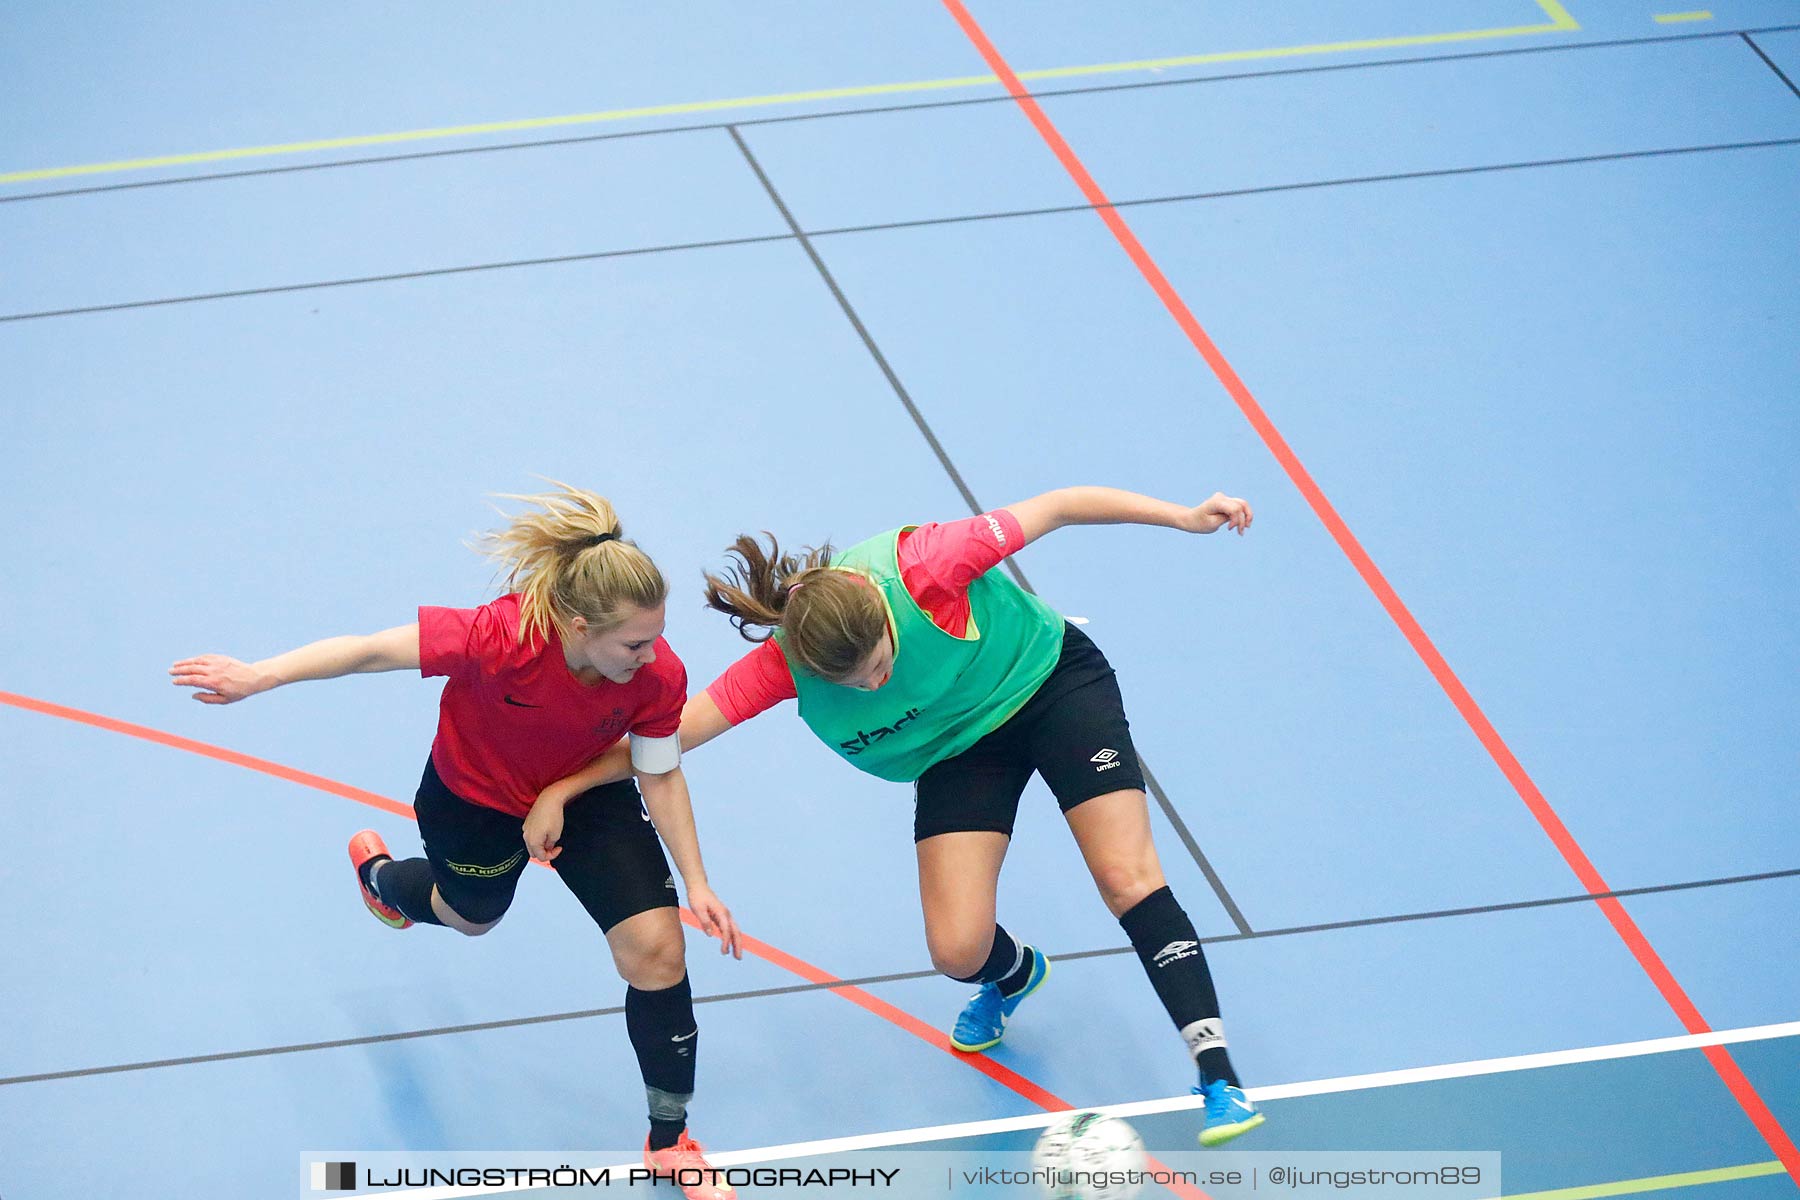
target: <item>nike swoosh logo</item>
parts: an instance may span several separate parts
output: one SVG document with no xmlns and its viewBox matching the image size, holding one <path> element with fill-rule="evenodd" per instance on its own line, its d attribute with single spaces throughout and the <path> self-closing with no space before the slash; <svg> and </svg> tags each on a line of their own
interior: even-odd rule
<svg viewBox="0 0 1800 1200">
<path fill-rule="evenodd" d="M 697 1030 L 685 1035 L 676 1036 L 671 1038 L 672 1042 L 682 1042 L 691 1039 L 697 1035 Z"/>
<path fill-rule="evenodd" d="M 512 696 L 508 695 L 504 697 L 504 701 L 507 705 L 519 707 L 532 708 L 541 708 L 545 706 L 540 705 L 530 704 L 516 700 Z"/>
</svg>

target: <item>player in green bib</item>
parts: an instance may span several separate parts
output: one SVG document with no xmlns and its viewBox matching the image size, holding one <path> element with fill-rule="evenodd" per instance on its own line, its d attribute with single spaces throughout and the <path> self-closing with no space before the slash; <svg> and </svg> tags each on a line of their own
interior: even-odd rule
<svg viewBox="0 0 1800 1200">
<path fill-rule="evenodd" d="M 1145 787 L 1113 669 L 1085 633 L 994 567 L 1025 545 L 1067 524 L 1143 524 L 1202 534 L 1251 526 L 1250 505 L 1219 493 L 1193 507 L 1109 488 L 1074 486 L 962 520 L 892 529 L 834 553 L 829 546 L 796 556 L 747 536 L 738 538 L 725 574 L 708 576 L 708 601 L 758 645 L 684 706 L 679 733 L 686 752 L 784 700 L 797 697 L 800 717 L 826 746 L 856 768 L 884 779 L 915 784 L 915 850 L 928 945 L 935 968 L 952 978 L 981 985 L 957 1018 L 951 1044 L 965 1052 L 981 1051 L 1001 1041 L 1009 1017 L 1048 978 L 1049 960 L 996 923 L 996 889 L 1021 795 L 1033 772 L 1044 777 L 1067 821 L 1105 903 L 1123 927 L 1195 1063 L 1207 1113 L 1201 1143 L 1216 1146 L 1264 1120 L 1246 1098 L 1228 1056 L 1214 986 L 1196 930 L 1166 884 L 1153 843 Z"/>
<path fill-rule="evenodd" d="M 882 533 L 831 557 L 829 570 L 841 572 L 852 596 L 878 593 L 891 670 L 876 688 L 850 687 L 804 668 L 790 670 L 803 720 L 826 745 L 859 769 L 891 781 L 912 783 L 935 764 L 967 750 L 1014 715 L 1054 671 L 1062 648 L 1064 619 L 1042 601 L 1001 575 L 982 574 L 969 585 L 967 633 L 953 634 L 938 626 L 905 587 L 899 566 L 898 541 L 916 526 Z M 793 663 L 792 635 L 777 625 L 773 637 Z M 839 583 L 827 575 L 820 586 Z"/>
</svg>

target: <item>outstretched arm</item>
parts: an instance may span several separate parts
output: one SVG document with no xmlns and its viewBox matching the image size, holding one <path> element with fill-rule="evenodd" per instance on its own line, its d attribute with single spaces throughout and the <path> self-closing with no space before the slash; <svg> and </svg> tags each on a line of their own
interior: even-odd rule
<svg viewBox="0 0 1800 1200">
<path fill-rule="evenodd" d="M 1234 528 L 1241 536 L 1252 524 L 1253 514 L 1248 502 L 1216 492 L 1199 506 L 1189 506 L 1109 487 L 1083 486 L 1058 489 L 1005 507 L 1020 523 L 1026 544 L 1067 525 L 1104 524 L 1139 524 L 1165 527 L 1206 535 L 1224 527 Z"/>
<path fill-rule="evenodd" d="M 416 623 L 368 635 L 354 635 L 325 639 L 255 663 L 246 663 L 225 655 L 207 654 L 180 660 L 169 669 L 173 684 L 198 689 L 192 698 L 207 704 L 228 704 L 287 683 L 338 677 L 349 674 L 420 668 L 419 628 Z"/>
</svg>

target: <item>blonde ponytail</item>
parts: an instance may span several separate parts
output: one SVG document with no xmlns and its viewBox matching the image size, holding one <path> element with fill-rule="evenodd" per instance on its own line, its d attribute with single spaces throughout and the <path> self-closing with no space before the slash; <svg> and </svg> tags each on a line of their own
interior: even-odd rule
<svg viewBox="0 0 1800 1200">
<path fill-rule="evenodd" d="M 551 625 L 566 643 L 571 634 L 570 623 L 578 615 L 595 631 L 603 632 L 628 620 L 637 610 L 657 607 L 667 599 L 668 586 L 660 571 L 643 551 L 626 539 L 611 503 L 601 496 L 552 480 L 561 491 L 536 495 L 503 495 L 541 509 L 515 514 L 505 529 L 481 535 L 479 548 L 506 568 L 508 589 L 521 593 L 520 643 L 546 639 Z"/>
</svg>

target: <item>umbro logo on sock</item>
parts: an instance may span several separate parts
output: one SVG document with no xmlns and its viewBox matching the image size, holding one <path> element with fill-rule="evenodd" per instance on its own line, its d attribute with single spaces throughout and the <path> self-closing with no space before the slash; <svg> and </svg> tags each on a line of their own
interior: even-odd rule
<svg viewBox="0 0 1800 1200">
<path fill-rule="evenodd" d="M 1199 951 L 1199 942 L 1189 940 L 1177 940 L 1166 945 L 1153 956 L 1152 964 L 1159 968 L 1173 962 L 1197 955 Z"/>
</svg>

